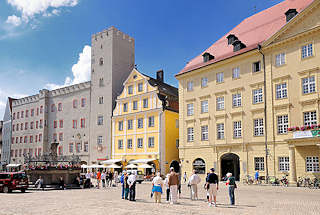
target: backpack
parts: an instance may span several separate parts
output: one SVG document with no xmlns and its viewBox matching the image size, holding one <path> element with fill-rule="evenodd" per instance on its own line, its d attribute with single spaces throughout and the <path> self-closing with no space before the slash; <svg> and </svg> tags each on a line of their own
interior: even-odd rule
<svg viewBox="0 0 320 215">
<path fill-rule="evenodd" d="M 124 175 L 121 175 L 120 180 L 121 183 L 124 184 Z"/>
</svg>

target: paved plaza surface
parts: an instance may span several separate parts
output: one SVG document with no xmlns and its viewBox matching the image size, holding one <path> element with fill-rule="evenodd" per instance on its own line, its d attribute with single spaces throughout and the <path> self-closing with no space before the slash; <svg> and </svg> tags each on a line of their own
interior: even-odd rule
<svg viewBox="0 0 320 215">
<path fill-rule="evenodd" d="M 224 184 L 220 184 L 218 195 L 217 207 L 209 207 L 205 200 L 206 194 L 202 186 L 200 189 L 199 201 L 191 201 L 189 198 L 189 190 L 186 185 L 182 185 L 182 194 L 178 205 L 171 205 L 165 202 L 165 195 L 162 195 L 162 204 L 153 203 L 154 199 L 150 199 L 151 183 L 143 183 L 137 186 L 137 202 L 130 202 L 125 200 L 121 200 L 121 191 L 120 187 L 116 187 L 103 189 L 87 189 L 83 190 L 79 189 L 74 190 L 34 191 L 30 191 L 23 193 L 16 191 L 10 194 L 0 193 L 0 215 L 43 215 L 47 214 L 54 215 L 62 215 L 83 214 L 88 215 L 113 214 L 118 215 L 127 214 L 150 214 L 154 215 L 161 214 L 187 214 L 256 214 L 320 214 L 320 190 L 314 190 L 307 188 L 279 187 L 269 186 L 245 185 L 239 184 L 236 193 L 236 206 L 230 206 L 227 193 L 227 189 Z"/>
</svg>

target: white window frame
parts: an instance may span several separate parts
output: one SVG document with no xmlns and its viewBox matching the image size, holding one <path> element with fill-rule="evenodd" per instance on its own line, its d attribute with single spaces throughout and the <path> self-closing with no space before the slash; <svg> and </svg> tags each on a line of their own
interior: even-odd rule
<svg viewBox="0 0 320 215">
<path fill-rule="evenodd" d="M 118 129 L 119 131 L 123 131 L 123 121 L 119 121 L 118 124 Z"/>
<path fill-rule="evenodd" d="M 286 172 L 288 172 L 290 167 L 289 157 L 287 156 L 283 157 L 279 157 L 278 159 L 279 165 L 279 171 Z"/>
<path fill-rule="evenodd" d="M 133 94 L 133 85 L 129 85 L 128 88 L 128 93 L 129 95 Z"/>
<path fill-rule="evenodd" d="M 148 127 L 154 127 L 155 125 L 155 123 L 154 116 L 149 116 L 148 119 Z"/>
<path fill-rule="evenodd" d="M 128 110 L 128 103 L 123 103 L 123 112 L 127 112 Z"/>
<path fill-rule="evenodd" d="M 133 110 L 137 110 L 138 108 L 138 101 L 133 101 Z"/>
<path fill-rule="evenodd" d="M 187 103 L 187 116 L 191 116 L 194 115 L 194 104 L 193 103 L 189 103 L 188 105 Z"/>
<path fill-rule="evenodd" d="M 98 115 L 97 121 L 97 125 L 103 125 L 103 122 L 104 120 L 102 115 L 100 115 L 99 117 Z"/>
<path fill-rule="evenodd" d="M 203 125 L 205 126 L 201 126 L 201 140 L 204 141 L 208 141 L 208 125 Z"/>
<path fill-rule="evenodd" d="M 285 64 L 285 53 L 280 53 L 276 55 L 275 58 L 275 64 L 276 66 L 280 66 Z"/>
<path fill-rule="evenodd" d="M 279 115 L 281 116 L 277 116 L 277 128 L 278 134 L 286 134 L 288 133 L 289 123 L 288 119 L 288 115 Z"/>
<path fill-rule="evenodd" d="M 240 78 L 240 67 L 236 67 L 232 69 L 232 79 L 236 79 Z"/>
<path fill-rule="evenodd" d="M 225 106 L 224 105 L 224 96 L 219 96 L 221 97 L 217 97 L 216 100 L 216 110 L 224 110 Z"/>
<path fill-rule="evenodd" d="M 217 139 L 220 140 L 224 139 L 224 123 L 219 123 L 216 125 L 217 129 Z"/>
<path fill-rule="evenodd" d="M 264 122 L 263 118 L 257 118 L 259 119 L 254 119 L 253 126 L 254 124 L 254 136 L 263 136 L 264 134 Z"/>
<path fill-rule="evenodd" d="M 236 138 L 241 138 L 242 136 L 242 122 L 240 121 L 237 121 L 233 122 L 233 137 Z"/>
<path fill-rule="evenodd" d="M 320 172 L 319 163 L 319 157 L 317 156 L 307 156 L 305 160 L 306 162 L 306 172 Z"/>
<path fill-rule="evenodd" d="M 304 126 L 318 125 L 317 124 L 317 115 L 316 111 L 310 111 L 308 112 L 304 112 L 303 114 L 303 118 Z"/>
<path fill-rule="evenodd" d="M 137 143 L 137 148 L 143 148 L 143 138 L 138 138 L 137 141 L 138 145 Z"/>
<path fill-rule="evenodd" d="M 149 137 L 148 140 L 148 148 L 154 148 L 154 137 Z"/>
<path fill-rule="evenodd" d="M 187 84 L 187 91 L 193 91 L 193 81 L 188 81 Z"/>
<path fill-rule="evenodd" d="M 127 121 L 127 128 L 128 130 L 132 130 L 133 128 L 133 120 L 131 119 Z"/>
<path fill-rule="evenodd" d="M 193 142 L 194 140 L 194 128 L 192 127 L 188 127 L 187 130 L 187 142 Z"/>
<path fill-rule="evenodd" d="M 138 92 L 142 92 L 143 90 L 143 83 L 138 83 Z"/>
<path fill-rule="evenodd" d="M 201 102 L 201 113 L 208 113 L 208 100 L 204 100 L 202 101 Z"/>
<path fill-rule="evenodd" d="M 262 88 L 258 88 L 260 89 L 255 89 L 252 91 L 253 99 L 253 104 L 255 104 L 262 103 L 263 101 L 263 92 Z"/>
<path fill-rule="evenodd" d="M 123 141 L 124 140 L 120 139 L 118 141 L 118 149 L 123 149 Z"/>
<path fill-rule="evenodd" d="M 201 80 L 201 85 L 202 89 L 203 87 L 207 87 L 208 85 L 208 78 L 206 77 L 202 77 Z"/>
<path fill-rule="evenodd" d="M 133 147 L 133 143 L 132 139 L 127 139 L 127 147 L 128 149 L 132 149 Z"/>
<path fill-rule="evenodd" d="M 144 122 L 143 118 L 138 118 L 138 122 L 137 125 L 138 129 L 144 128 L 143 127 L 143 120 Z"/>
<path fill-rule="evenodd" d="M 103 137 L 102 136 L 98 136 L 97 139 L 97 143 L 98 145 L 102 145 L 103 143 Z"/>
<path fill-rule="evenodd" d="M 276 84 L 275 89 L 276 87 L 276 99 L 280 99 L 287 98 L 287 84 L 285 81 L 284 83 Z"/>
<path fill-rule="evenodd" d="M 234 93 L 236 94 L 232 94 L 232 103 L 233 107 L 241 107 L 242 105 L 242 100 L 241 93 Z"/>
<path fill-rule="evenodd" d="M 143 101 L 143 108 L 148 108 L 148 98 L 144 98 Z"/>
<path fill-rule="evenodd" d="M 264 171 L 265 166 L 264 163 L 264 159 L 265 161 L 264 157 L 254 157 L 254 161 L 255 171 L 259 170 L 260 171 Z"/>
<path fill-rule="evenodd" d="M 217 83 L 221 83 L 224 82 L 224 73 L 222 72 L 220 72 L 216 74 L 216 77 Z"/>
<path fill-rule="evenodd" d="M 307 77 L 303 78 L 302 79 L 302 92 L 303 94 L 307 94 L 316 92 L 316 87 L 315 76 L 314 75 L 312 76 Z"/>
<path fill-rule="evenodd" d="M 301 58 L 303 59 L 313 56 L 313 44 L 311 43 L 304 45 L 301 47 Z"/>
</svg>

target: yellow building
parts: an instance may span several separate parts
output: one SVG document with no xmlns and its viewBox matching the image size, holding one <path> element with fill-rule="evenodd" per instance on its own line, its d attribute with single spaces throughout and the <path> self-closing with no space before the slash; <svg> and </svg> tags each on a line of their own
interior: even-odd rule
<svg viewBox="0 0 320 215">
<path fill-rule="evenodd" d="M 221 177 L 231 171 L 238 179 L 254 175 L 255 171 L 259 170 L 262 176 L 270 175 L 280 178 L 288 173 L 290 182 L 295 185 L 298 177 L 311 177 L 320 176 L 319 171 L 320 142 L 319 138 L 311 136 L 318 132 L 304 131 L 288 132 L 288 128 L 295 126 L 319 125 L 320 71 L 320 0 L 287 0 L 268 9 L 246 19 L 197 57 L 192 60 L 175 76 L 179 81 L 179 119 L 180 125 L 179 138 L 180 142 L 179 155 L 182 165 L 182 171 L 189 173 L 194 168 L 203 173 L 208 172 L 213 166 Z"/>
<path fill-rule="evenodd" d="M 124 167 L 128 164 L 132 164 L 143 165 L 147 164 L 153 166 L 153 169 L 147 168 L 145 173 L 149 174 L 153 171 L 161 170 L 161 174 L 167 172 L 172 162 L 179 167 L 178 158 L 178 147 L 177 147 L 179 135 L 178 120 L 178 89 L 163 82 L 163 70 L 157 72 L 157 78 L 155 79 L 141 73 L 136 69 L 134 69 L 124 83 L 124 88 L 121 94 L 117 97 L 116 106 L 113 111 L 112 124 L 112 156 L 115 161 L 121 160 Z"/>
</svg>

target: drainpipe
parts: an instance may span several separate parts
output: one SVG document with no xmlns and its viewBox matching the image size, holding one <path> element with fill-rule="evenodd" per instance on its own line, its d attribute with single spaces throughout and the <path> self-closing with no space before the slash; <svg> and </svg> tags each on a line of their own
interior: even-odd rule
<svg viewBox="0 0 320 215">
<path fill-rule="evenodd" d="M 258 50 L 259 52 L 262 56 L 263 65 L 264 75 L 264 115 L 265 121 L 264 125 L 265 129 L 265 155 L 266 173 L 266 183 L 270 182 L 269 181 L 268 161 L 268 156 L 267 133 L 267 104 L 266 81 L 266 73 L 265 60 L 265 56 L 263 52 L 262 53 L 262 48 L 260 44 L 258 46 Z"/>
</svg>

